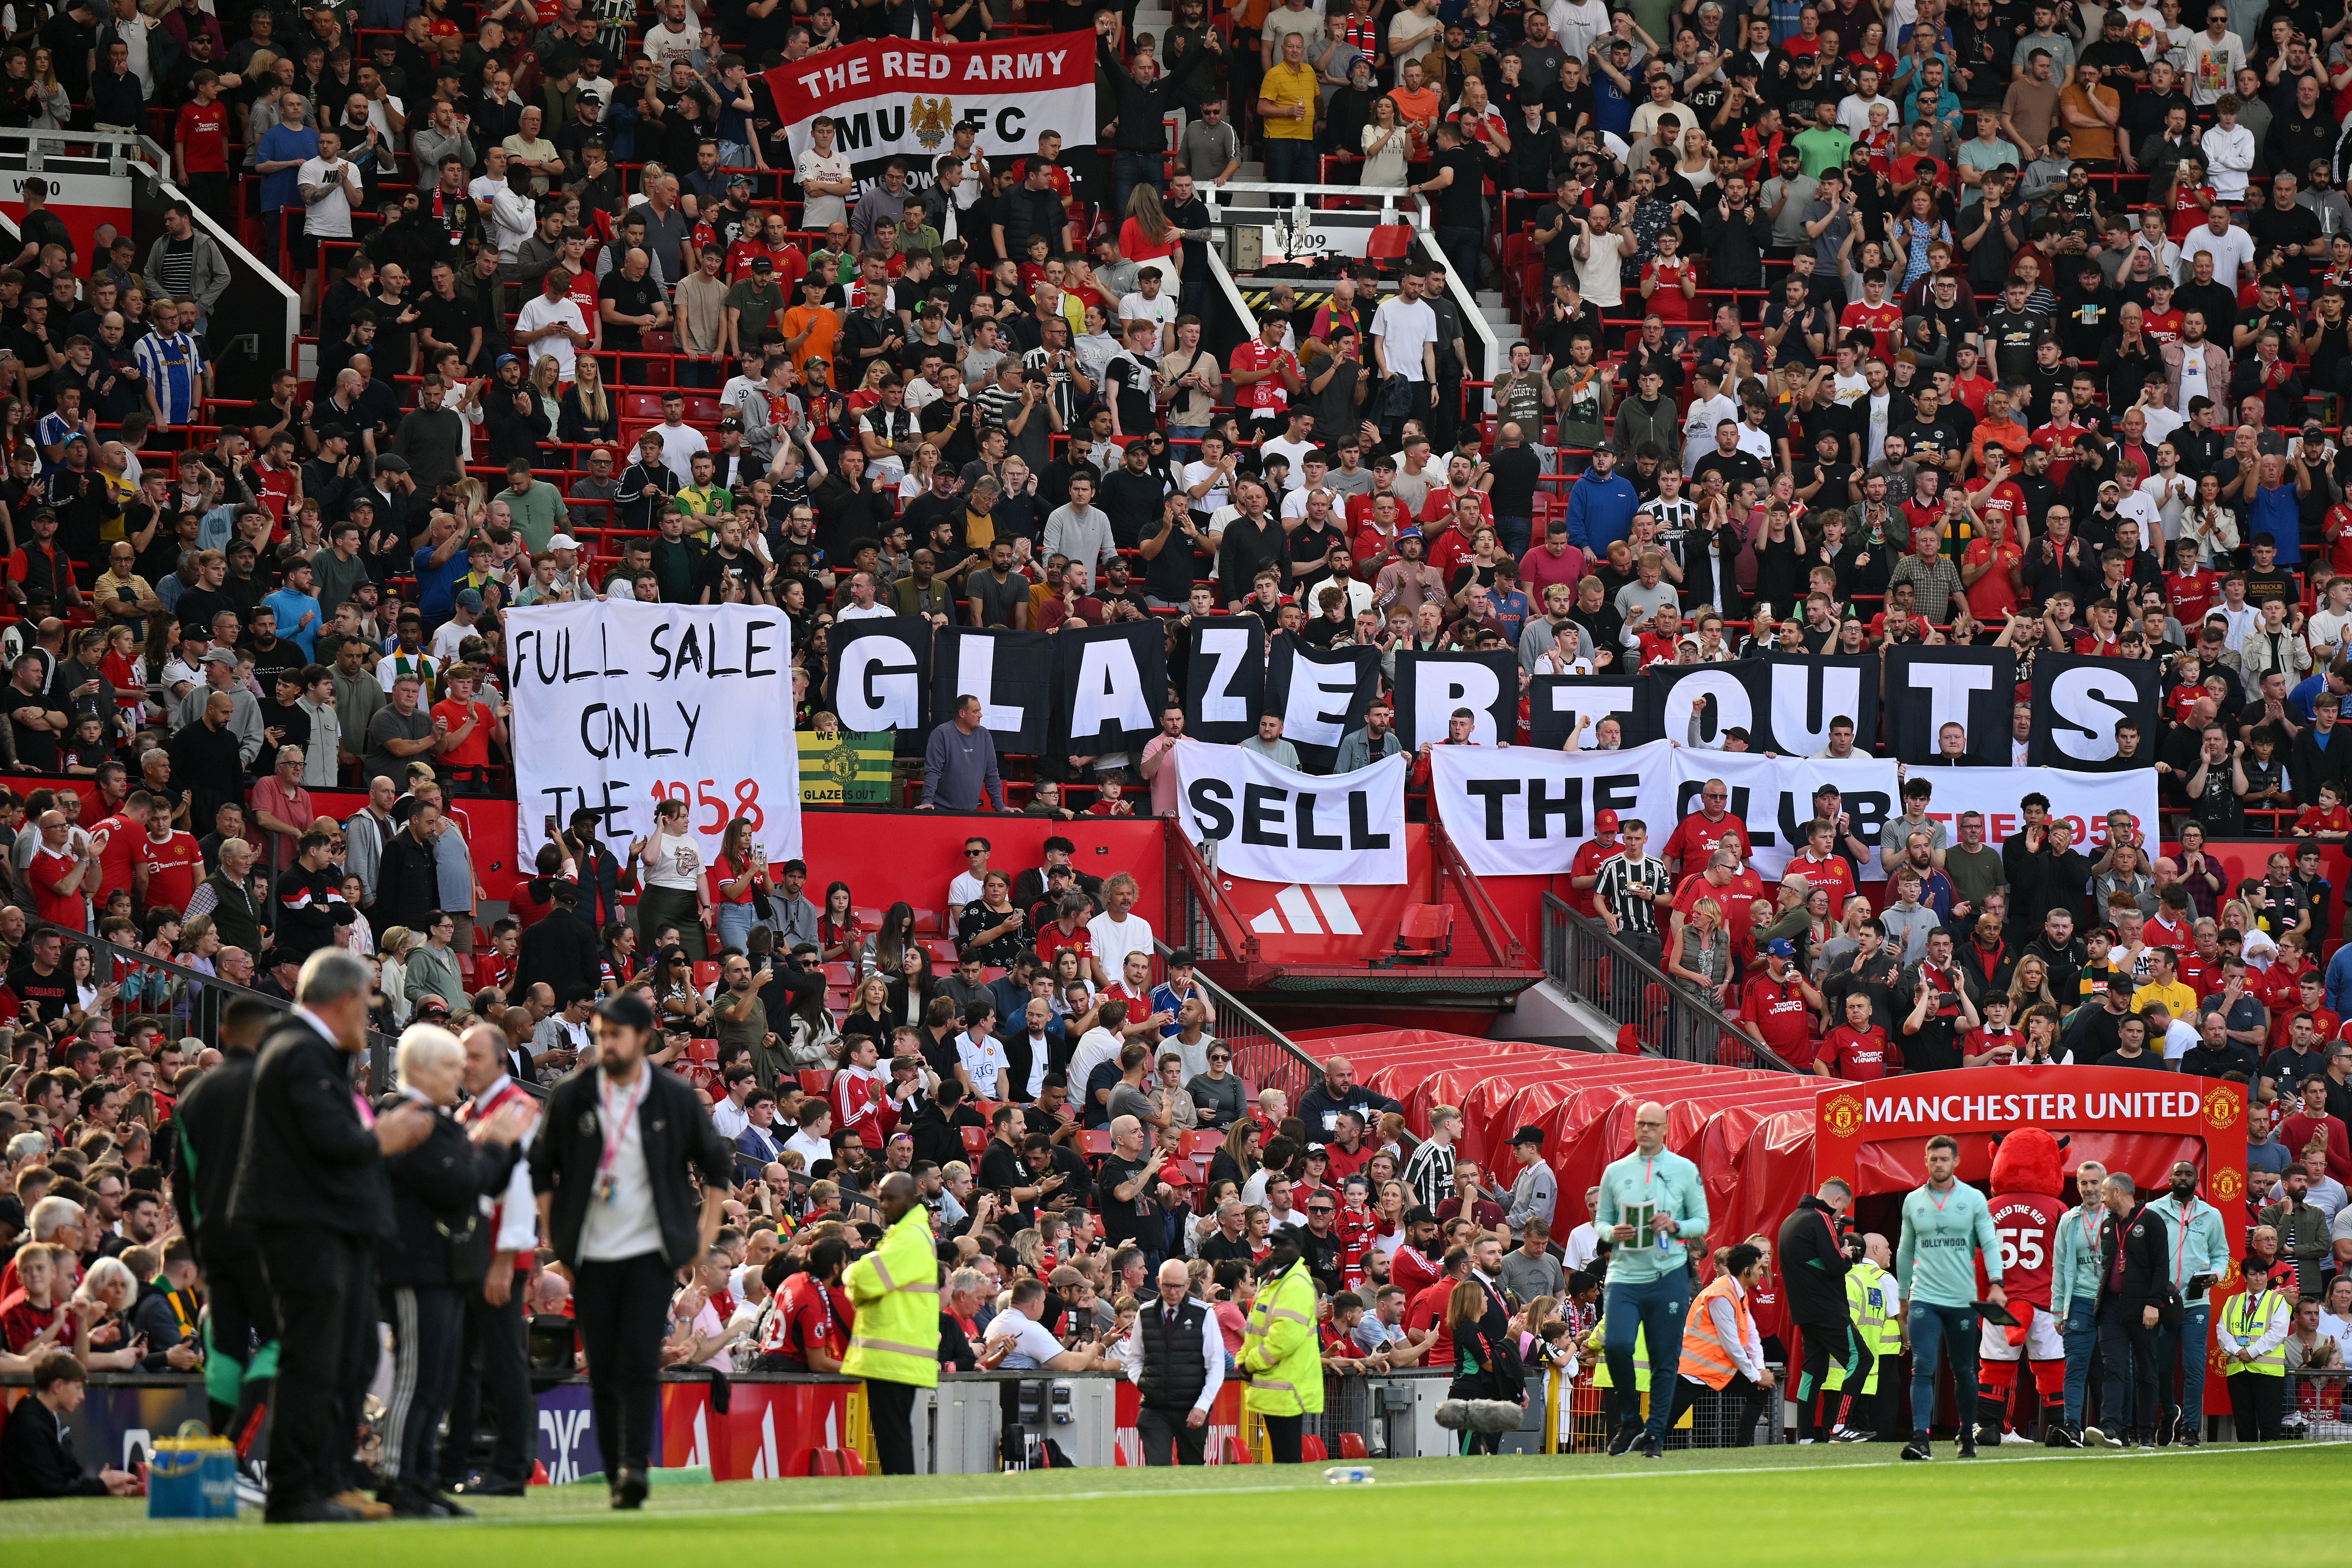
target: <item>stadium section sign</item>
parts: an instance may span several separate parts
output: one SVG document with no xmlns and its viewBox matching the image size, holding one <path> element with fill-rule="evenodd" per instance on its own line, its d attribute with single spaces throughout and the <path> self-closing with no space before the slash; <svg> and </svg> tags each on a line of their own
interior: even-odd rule
<svg viewBox="0 0 2352 1568">
<path fill-rule="evenodd" d="M 568 825 L 572 811 L 585 807 L 599 813 L 602 834 L 620 853 L 634 837 L 651 835 L 659 800 L 684 799 L 706 864 L 715 857 L 727 827 L 738 815 L 751 820 L 756 840 L 777 862 L 800 855 L 799 762 L 791 722 L 790 633 L 781 614 L 746 604 L 701 607 L 613 601 L 524 607 L 508 612 L 518 800 L 517 852 L 526 864 L 544 841 L 548 819 Z"/>
</svg>

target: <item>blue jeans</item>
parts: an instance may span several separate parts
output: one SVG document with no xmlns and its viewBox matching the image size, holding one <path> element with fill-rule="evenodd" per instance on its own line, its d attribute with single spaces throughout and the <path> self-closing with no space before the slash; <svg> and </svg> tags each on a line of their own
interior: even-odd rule
<svg viewBox="0 0 2352 1568">
<path fill-rule="evenodd" d="M 1633 1356 L 1637 1334 L 1644 1344 L 1649 1359 L 1650 1407 L 1646 1424 L 1646 1436 L 1664 1440 L 1679 1373 L 1681 1339 L 1689 1299 L 1689 1272 L 1679 1270 L 1647 1282 L 1612 1281 L 1606 1286 L 1604 1353 L 1618 1409 L 1619 1427 L 1643 1421 Z"/>
<path fill-rule="evenodd" d="M 1525 517 L 1498 516 L 1494 522 L 1502 546 L 1515 559 L 1527 554 L 1531 539 L 1531 519 Z"/>
<path fill-rule="evenodd" d="M 2065 1349 L 2064 1421 L 2071 1428 L 2082 1427 L 2086 1389 L 2097 1357 L 2097 1333 L 2092 1304 L 2086 1301 L 2072 1301 L 2062 1331 Z"/>
<path fill-rule="evenodd" d="M 730 948 L 743 952 L 748 946 L 748 936 L 755 922 L 755 911 L 752 904 L 748 901 L 740 903 L 721 903 L 717 905 L 718 925 L 722 950 Z"/>
<path fill-rule="evenodd" d="M 1114 208 L 1109 220 L 1114 232 L 1127 214 L 1129 199 L 1138 184 L 1149 184 L 1157 191 L 1164 190 L 1165 162 L 1162 153 L 1119 151 L 1115 153 L 1114 172 Z"/>
<path fill-rule="evenodd" d="M 2208 1336 L 2210 1304 L 2185 1307 L 2181 1327 L 2158 1327 L 2158 1396 L 2168 1419 L 2185 1414 L 2195 1428 L 2201 1432 L 2203 1387 L 2207 1372 Z M 2176 1402 L 2172 1370 L 2177 1364 L 2179 1375 L 2179 1396 Z"/>
<path fill-rule="evenodd" d="M 1935 1410 L 1936 1377 L 1941 1354 L 1949 1354 L 1955 1382 L 1957 1406 L 1963 1434 L 1971 1429 L 1979 1406 L 1978 1354 L 1979 1321 L 1973 1309 L 1914 1301 L 1909 1319 L 1914 1361 L 1910 1416 L 1914 1431 L 1927 1431 Z"/>
<path fill-rule="evenodd" d="M 1319 183 L 1319 159 L 1314 141 L 1307 139 L 1268 137 L 1264 141 L 1267 182 L 1273 183 Z"/>
</svg>

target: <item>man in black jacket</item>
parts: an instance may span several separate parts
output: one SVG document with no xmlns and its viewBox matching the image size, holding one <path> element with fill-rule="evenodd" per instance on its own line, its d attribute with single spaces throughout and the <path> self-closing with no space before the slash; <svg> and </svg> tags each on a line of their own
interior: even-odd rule
<svg viewBox="0 0 2352 1568">
<path fill-rule="evenodd" d="M 379 1252 L 383 1314 L 394 1326 L 394 1391 L 383 1425 L 379 1500 L 404 1519 L 470 1516 L 473 1511 L 441 1493 L 440 1429 L 454 1394 L 463 1344 L 464 1294 L 478 1287 L 489 1261 L 490 1241 L 479 1199 L 499 1192 L 515 1161 L 515 1143 L 535 1114 L 522 1104 L 509 1103 L 469 1131 L 449 1113 L 460 1088 L 466 1052 L 457 1039 L 439 1027 L 420 1024 L 403 1034 L 396 1057 L 400 1088 L 380 1103 L 383 1113 L 417 1105 L 430 1113 L 430 1131 L 422 1143 L 386 1160 L 394 1228 Z"/>
<path fill-rule="evenodd" d="M 339 873 L 330 872 L 332 839 L 327 831 L 314 828 L 299 838 L 297 861 L 277 879 L 277 947 L 298 965 L 313 952 L 335 944 L 337 928 L 355 923 L 358 911 L 342 897 Z"/>
<path fill-rule="evenodd" d="M 350 1058 L 364 1047 L 371 977 L 366 962 L 345 949 L 315 952 L 300 972 L 295 1010 L 268 1037 L 255 1063 L 248 1115 L 229 1208 L 231 1223 L 255 1232 L 280 1329 L 278 1385 L 265 1518 L 267 1522 L 345 1522 L 390 1513 L 366 1498 L 352 1451 L 361 1407 L 378 1360 L 373 1257 L 392 1221 L 383 1159 L 415 1146 L 432 1129 L 432 1117 L 424 1107 L 403 1106 L 365 1124 L 352 1089 Z"/>
<path fill-rule="evenodd" d="M 707 1252 L 719 1228 L 731 1174 L 731 1155 L 692 1088 L 645 1061 L 656 1019 L 641 998 L 625 994 L 606 998 L 597 1009 L 598 1065 L 577 1068 L 555 1088 L 530 1155 L 534 1188 L 551 1196 L 549 1243 L 572 1270 L 578 1329 L 589 1362 L 595 1427 L 617 1510 L 643 1505 L 658 1392 L 659 1360 L 675 1271 Z M 695 1179 L 701 1186 L 698 1217 Z"/>
<path fill-rule="evenodd" d="M 217 1038 L 224 1060 L 200 1076 L 175 1105 L 165 1151 L 173 1197 L 182 1231 L 191 1239 L 205 1282 L 210 1322 L 210 1359 L 205 1372 L 208 1391 L 224 1387 L 233 1377 L 239 1392 L 234 1403 L 214 1396 L 209 1408 L 213 1435 L 236 1438 L 270 1394 L 270 1378 L 255 1367 L 259 1353 L 278 1338 L 275 1310 L 254 1237 L 228 1223 L 229 1197 L 244 1138 L 257 1043 L 278 1012 L 256 998 L 239 997 L 225 1009 Z"/>
<path fill-rule="evenodd" d="M 2106 1176 L 2101 1194 L 2109 1214 L 2100 1228 L 2100 1272 L 2095 1313 L 2105 1377 L 2102 1405 L 2110 1426 L 2105 1437 L 2110 1447 L 2154 1446 L 2154 1419 L 2145 1414 L 2162 1409 L 2158 1392 L 2158 1324 L 2170 1285 L 2166 1224 L 2138 1202 L 2132 1176 L 2116 1171 Z M 2137 1425 L 2118 1430 L 2126 1408 L 2139 1414 Z M 2126 1368 L 2132 1382 L 2132 1404 L 2126 1404 Z"/>
<path fill-rule="evenodd" d="M 1805 1442 L 1822 1432 L 1832 1441 L 1868 1441 L 1874 1434 L 1849 1429 L 1843 1419 L 1843 1409 L 1864 1380 L 1860 1370 L 1866 1352 L 1853 1332 L 1845 1284 L 1849 1262 L 1839 1230 L 1839 1219 L 1853 1201 L 1851 1186 L 1833 1176 L 1803 1199 L 1779 1229 L 1777 1253 L 1790 1319 L 1801 1332 L 1802 1368 L 1796 1390 L 1798 1438 Z M 1843 1368 L 1842 1396 L 1823 1395 L 1823 1385 L 1832 1359 Z M 1816 1402 L 1838 1413 L 1828 1422 L 1816 1422 Z"/>
<path fill-rule="evenodd" d="M 87 1373 L 68 1352 L 52 1351 L 35 1364 L 32 1393 L 16 1403 L 0 1434 L 0 1496 L 14 1500 L 37 1498 L 134 1496 L 140 1483 L 135 1474 L 109 1468 L 95 1476 L 85 1475 L 66 1439 L 65 1416 L 79 1409 L 87 1392 Z"/>
<path fill-rule="evenodd" d="M 567 996 L 582 986 L 593 992 L 599 986 L 602 952 L 593 934 L 576 918 L 550 918 L 540 921 L 523 935 L 518 949 L 515 972 L 507 992 L 510 1001 L 520 1002 L 535 983 L 547 983 L 558 997 Z M 556 878 L 549 884 L 554 916 L 573 916 L 578 898 L 578 884 L 569 878 Z"/>
<path fill-rule="evenodd" d="M 1160 1266 L 1157 1298 L 1143 1306 L 1122 1352 L 1122 1361 L 1134 1369 L 1141 1397 L 1138 1423 L 1146 1465 L 1203 1465 L 1206 1421 L 1224 1377 L 1223 1343 L 1208 1304 L 1192 1296 L 1184 1261 L 1172 1258 Z"/>
<path fill-rule="evenodd" d="M 419 805 L 402 831 L 393 834 L 379 859 L 373 912 L 379 930 L 400 925 L 421 935 L 426 927 L 428 915 L 439 905 L 439 879 L 434 841 L 440 816 L 437 807 Z"/>
</svg>

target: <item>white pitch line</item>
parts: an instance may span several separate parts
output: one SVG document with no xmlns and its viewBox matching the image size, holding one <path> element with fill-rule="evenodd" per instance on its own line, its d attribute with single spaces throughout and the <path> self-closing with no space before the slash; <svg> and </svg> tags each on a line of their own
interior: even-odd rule
<svg viewBox="0 0 2352 1568">
<path fill-rule="evenodd" d="M 845 1513 L 885 1510 L 1050 1504 L 1107 1500 L 1246 1497 L 1312 1490 L 1312 1485 L 1272 1481 L 1264 1485 L 1166 1489 L 1162 1490 L 1110 1490 L 1064 1493 L 1010 1492 L 949 1498 L 882 1498 L 806 1503 L 788 1502 L 695 1510 L 689 1514 L 638 1514 L 635 1519 L 649 1521 L 663 1518 L 724 1519 L 782 1515 Z M 1796 1468 L 1784 1465 L 1729 1467 L 1684 1470 L 1629 1467 L 1618 1469 L 1496 1476 L 1436 1477 L 1378 1481 L 1377 1486 L 1389 1490 L 1472 1485 L 1491 1486 L 1583 1483 L 1671 1477 L 1679 1480 L 1766 1474 L 1801 1477 L 1869 1468 L 1902 1467 L 1899 1458 Z M 2053 1452 L 1983 1458 L 1990 1465 L 2226 1457 L 2275 1451 L 2261 1444 L 2222 1448 L 2171 1448 L 2116 1453 Z M 482 1527 L 614 1522 L 611 1512 L 585 1511 L 548 1516 L 506 1515 L 478 1521 Z"/>
</svg>

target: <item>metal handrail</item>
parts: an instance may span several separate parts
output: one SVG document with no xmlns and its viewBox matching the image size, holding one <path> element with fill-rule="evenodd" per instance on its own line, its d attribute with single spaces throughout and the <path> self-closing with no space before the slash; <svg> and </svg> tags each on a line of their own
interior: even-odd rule
<svg viewBox="0 0 2352 1568">
<path fill-rule="evenodd" d="M 1226 989 L 1196 969 L 1195 983 L 1208 994 L 1214 1009 L 1209 1033 L 1234 1049 L 1236 1075 L 1259 1088 L 1280 1088 L 1294 1106 L 1306 1088 L 1321 1078 L 1321 1063 Z M 1163 964 L 1172 949 L 1166 942 L 1155 938 L 1155 948 Z"/>
<path fill-rule="evenodd" d="M 186 992 L 210 988 L 230 997 L 257 1000 L 278 1010 L 291 1011 L 291 1001 L 154 956 L 140 949 L 124 947 L 91 934 L 51 923 L 35 922 L 32 928 L 56 931 L 68 945 L 81 944 L 91 949 L 94 973 L 116 977 L 129 970 L 160 971 Z M 374 1093 L 389 1090 L 392 1057 L 398 1042 L 393 1038 L 370 1029 L 367 1032 L 370 1088 Z M 153 1013 L 162 1009 L 139 1008 L 133 1013 Z M 186 1016 L 193 1028 L 198 1016 L 193 1012 Z M 217 1046 L 217 1039 L 207 1039 L 205 1043 Z M 107 967 L 99 968 L 102 958 Z"/>
<path fill-rule="evenodd" d="M 1167 930 L 1182 935 L 1182 943 L 1202 959 L 1229 959 L 1255 965 L 1260 958 L 1258 939 L 1225 904 L 1216 886 L 1213 871 L 1190 839 L 1172 824 L 1164 835 L 1171 874 L 1169 879 L 1170 915 Z"/>
<path fill-rule="evenodd" d="M 1429 826 L 1429 841 L 1437 873 L 1438 894 L 1442 899 L 1445 879 L 1451 877 L 1461 891 L 1463 904 L 1490 956 L 1503 967 L 1524 967 L 1528 962 L 1526 948 L 1508 925 L 1489 892 L 1472 872 L 1441 823 L 1433 820 Z"/>
<path fill-rule="evenodd" d="M 1236 193 L 1295 198 L 1302 205 L 1306 197 L 1324 195 L 1340 196 L 1360 201 L 1374 194 L 1381 197 L 1378 222 L 1372 226 L 1384 226 L 1396 221 L 1402 190 L 1387 187 L 1366 187 L 1360 184 L 1283 183 L 1234 180 L 1220 185 L 1213 183 L 1197 186 L 1197 193 L 1204 200 L 1212 226 L 1223 222 L 1221 205 Z M 1415 228 L 1427 229 L 1429 207 L 1425 197 L 1414 194 L 1410 210 Z M 1321 209 L 1329 213 L 1370 212 L 1369 207 Z M 1272 201 L 1267 205 L 1282 204 Z"/>
<path fill-rule="evenodd" d="M 1574 911 L 1554 893 L 1542 896 L 1544 970 L 1563 989 L 1610 1019 L 1621 1030 L 1633 1028 L 1645 1054 L 1725 1067 L 1768 1069 L 1795 1073 L 1795 1069 L 1614 936 L 1599 922 Z"/>
</svg>

